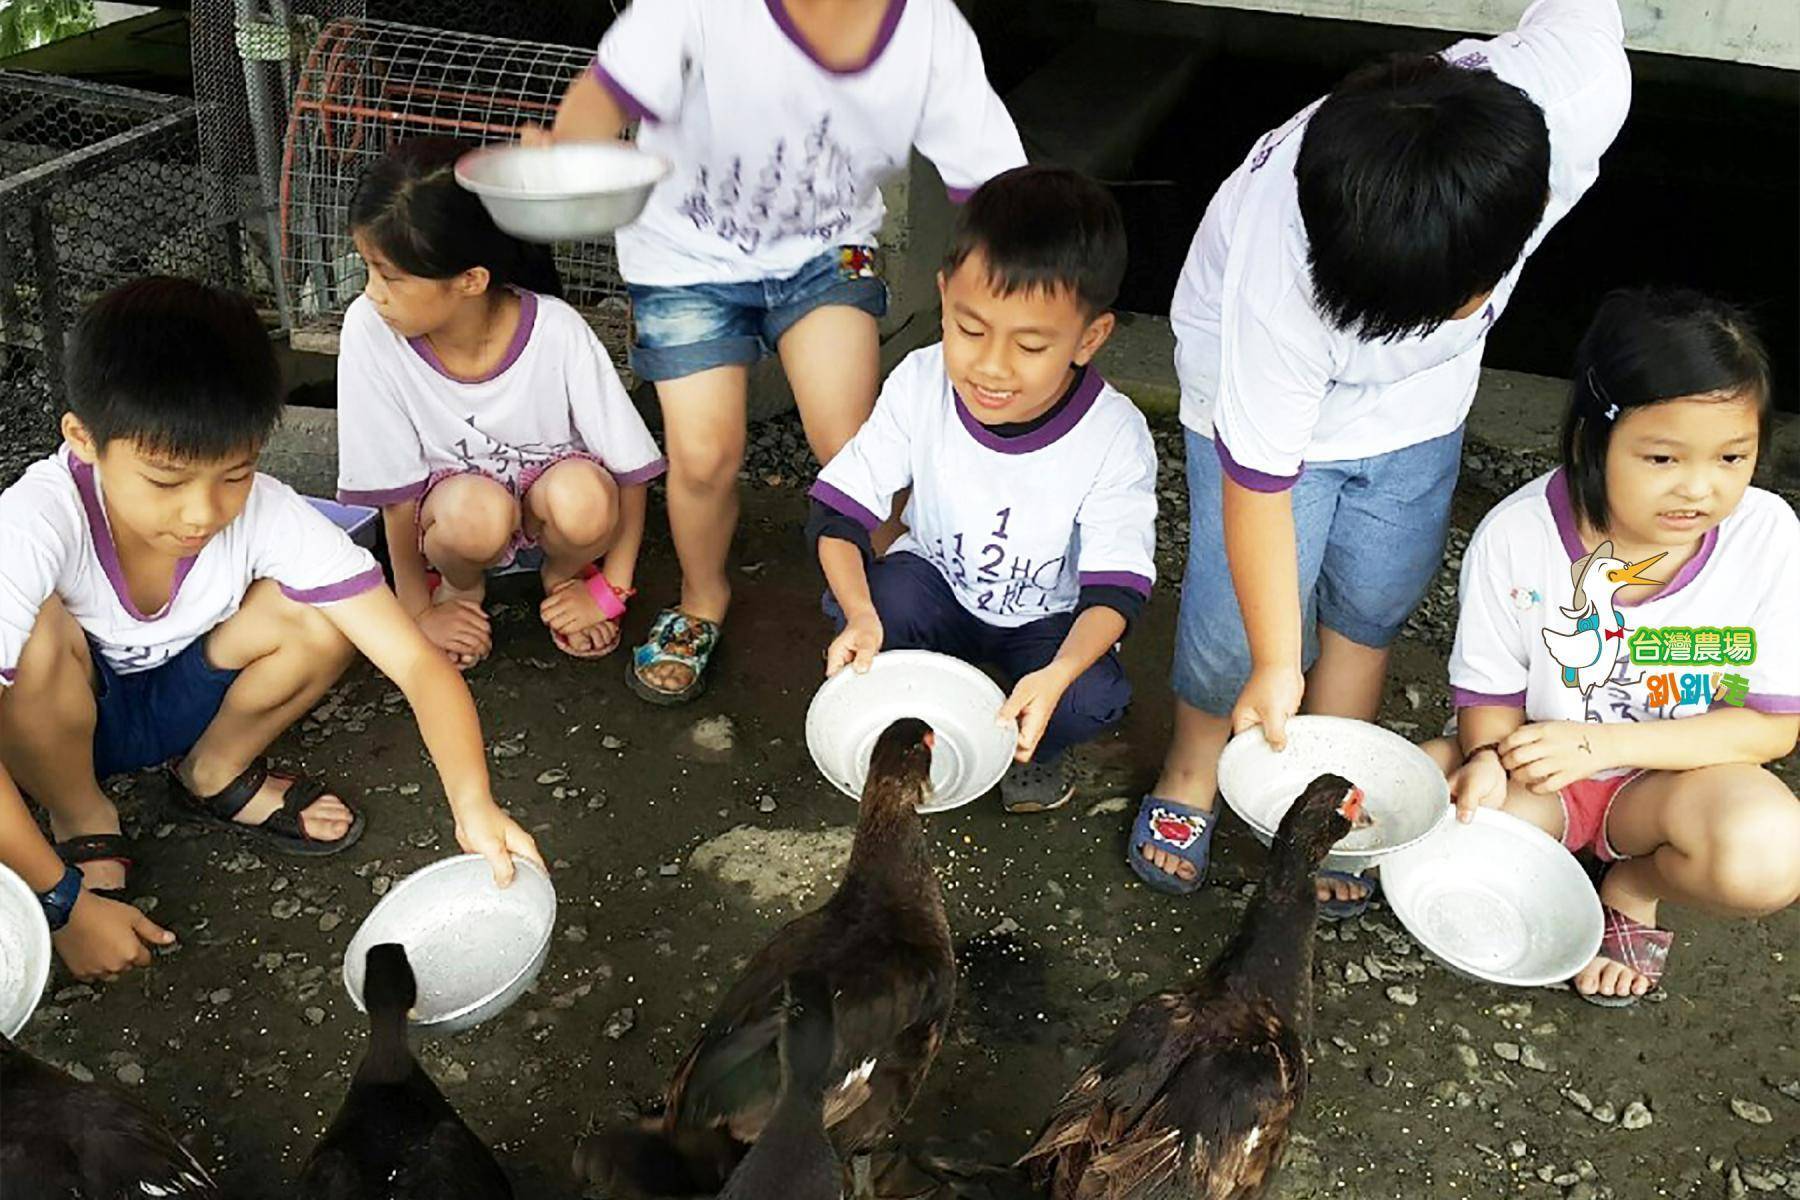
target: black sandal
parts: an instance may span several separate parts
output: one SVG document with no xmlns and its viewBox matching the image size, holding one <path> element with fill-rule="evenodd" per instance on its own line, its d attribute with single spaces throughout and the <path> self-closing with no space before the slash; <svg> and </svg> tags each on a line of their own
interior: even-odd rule
<svg viewBox="0 0 1800 1200">
<path fill-rule="evenodd" d="M 67 865 L 77 867 L 91 862 L 118 861 L 129 874 L 134 863 L 130 840 L 121 834 L 104 833 L 76 836 L 54 844 L 60 859 Z M 84 883 L 83 890 L 107 899 L 124 902 L 127 896 L 128 887 L 110 888 L 89 887 Z"/>
<path fill-rule="evenodd" d="M 280 807 L 259 824 L 245 824 L 234 819 L 258 793 L 271 774 L 266 757 L 259 756 L 223 790 L 209 797 L 198 796 L 189 789 L 179 775 L 180 760 L 171 761 L 165 769 L 177 808 L 189 817 L 224 825 L 240 833 L 258 838 L 276 852 L 300 857 L 324 857 L 339 853 L 358 841 L 366 825 L 364 814 L 340 795 L 338 799 L 353 813 L 352 826 L 338 839 L 324 842 L 307 835 L 300 817 L 304 810 L 330 790 L 323 783 L 304 775 L 294 775 Z"/>
</svg>

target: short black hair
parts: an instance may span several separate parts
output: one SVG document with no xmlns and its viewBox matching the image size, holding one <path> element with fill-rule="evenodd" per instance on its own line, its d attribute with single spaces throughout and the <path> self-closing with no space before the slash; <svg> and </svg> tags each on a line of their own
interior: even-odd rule
<svg viewBox="0 0 1800 1200">
<path fill-rule="evenodd" d="M 1109 191 L 1079 172 L 1064 167 L 1027 165 L 997 175 L 978 188 L 958 212 L 951 248 L 942 265 L 946 276 L 953 274 L 973 253 L 980 252 L 986 266 L 990 288 L 1002 296 L 1033 290 L 1071 290 L 1090 317 L 1105 311 L 1116 301 L 1126 265 L 1127 244 L 1122 213 Z"/>
<path fill-rule="evenodd" d="M 478 197 L 455 182 L 455 162 L 476 146 L 444 135 L 403 140 L 375 162 L 358 182 L 347 210 L 350 231 L 364 233 L 398 268 L 415 277 L 447 280 L 479 265 L 489 272 L 490 286 L 514 286 L 561 298 L 563 289 L 550 247 L 523 242 L 499 229 Z"/>
<path fill-rule="evenodd" d="M 211 462 L 261 448 L 279 421 L 284 399 L 281 371 L 269 336 L 254 304 L 245 296 L 193 280 L 154 275 L 118 286 L 98 298 L 77 321 L 67 349 L 66 374 L 69 407 L 101 450 L 119 438 L 177 460 Z"/>
<path fill-rule="evenodd" d="M 1734 305 L 1690 289 L 1642 288 L 1615 290 L 1603 300 L 1577 348 L 1570 397 L 1561 432 L 1561 457 L 1577 512 L 1596 531 L 1608 529 L 1609 509 L 1605 483 L 1609 441 L 1620 416 L 1630 409 L 1691 397 L 1750 398 L 1759 405 L 1762 445 L 1767 445 L 1771 392 L 1769 354 L 1746 313 Z"/>
<path fill-rule="evenodd" d="M 1322 101 L 1306 126 L 1295 169 L 1315 302 L 1333 326 L 1374 341 L 1434 330 L 1474 297 L 1492 289 L 1516 263 L 1542 217 L 1549 191 L 1550 145 L 1544 114 L 1524 92 L 1481 67 L 1455 65 L 1434 54 L 1397 54 L 1352 72 Z"/>
</svg>

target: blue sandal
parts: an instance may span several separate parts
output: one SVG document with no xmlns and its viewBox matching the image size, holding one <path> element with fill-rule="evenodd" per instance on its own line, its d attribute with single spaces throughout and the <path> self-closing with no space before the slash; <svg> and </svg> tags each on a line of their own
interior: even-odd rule
<svg viewBox="0 0 1800 1200">
<path fill-rule="evenodd" d="M 1320 907 L 1320 918 L 1329 921 L 1341 921 L 1359 916 L 1366 911 L 1379 893 L 1379 886 L 1377 880 L 1355 873 L 1322 869 L 1317 874 L 1316 878 L 1352 883 L 1362 889 L 1362 895 L 1355 899 L 1322 901 Z"/>
<path fill-rule="evenodd" d="M 1210 846 L 1216 822 L 1214 814 L 1180 805 L 1147 794 L 1141 802 L 1131 833 L 1127 854 L 1128 865 L 1139 878 L 1153 889 L 1175 895 L 1189 895 L 1203 886 L 1210 859 Z M 1151 863 L 1139 848 L 1147 844 L 1194 865 L 1196 873 L 1192 880 L 1185 880 Z"/>
<path fill-rule="evenodd" d="M 636 647 L 628 671 L 628 684 L 639 697 L 658 706 L 676 706 L 695 699 L 705 690 L 707 668 L 720 636 L 720 627 L 716 622 L 692 616 L 672 607 L 662 611 L 655 620 L 644 643 Z M 688 668 L 692 676 L 687 686 L 675 691 L 667 691 L 653 685 L 642 677 L 645 670 L 662 664 L 676 664 Z"/>
</svg>

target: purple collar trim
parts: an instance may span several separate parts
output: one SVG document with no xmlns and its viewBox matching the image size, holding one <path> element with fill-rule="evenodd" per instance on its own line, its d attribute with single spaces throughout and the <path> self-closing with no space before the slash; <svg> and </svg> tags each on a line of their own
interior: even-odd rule
<svg viewBox="0 0 1800 1200">
<path fill-rule="evenodd" d="M 1546 485 L 1546 495 L 1563 546 L 1572 564 L 1589 553 L 1579 534 L 1579 524 L 1575 516 L 1570 489 L 1565 468 L 1558 467 Z M 1635 601 L 1619 601 L 1620 607 L 1631 607 L 1673 596 L 1695 580 L 1709 561 L 1718 540 L 1718 526 L 1714 526 L 1703 535 L 1700 548 L 1661 590 L 1646 598 Z"/>
<path fill-rule="evenodd" d="M 171 609 L 184 581 L 197 559 L 198 555 L 180 558 L 174 573 L 168 600 L 155 614 L 144 614 L 136 606 L 126 582 L 102 501 L 95 480 L 92 466 L 79 459 L 71 452 L 68 456 L 67 462 L 87 517 L 101 567 L 121 604 L 131 617 L 140 622 L 150 622 L 165 616 Z"/>
<path fill-rule="evenodd" d="M 846 76 L 861 73 L 875 64 L 890 42 L 906 6 L 906 0 L 889 0 L 882 20 L 870 49 L 861 62 L 848 67 L 836 67 L 822 61 L 787 13 L 784 0 L 765 0 L 768 11 L 785 36 L 817 66 L 831 75 Z"/>
<path fill-rule="evenodd" d="M 538 296 L 531 291 L 514 288 L 520 299 L 520 308 L 518 324 L 502 358 L 491 370 L 478 378 L 470 379 L 455 375 L 446 368 L 431 346 L 427 337 L 421 336 L 408 339 L 408 343 L 422 359 L 443 377 L 455 383 L 474 384 L 489 382 L 506 372 L 517 360 L 526 348 L 535 324 L 538 306 Z"/>
<path fill-rule="evenodd" d="M 1093 406 L 1106 382 L 1091 364 L 1082 368 L 1083 374 L 1072 398 L 1055 418 L 1027 434 L 1009 438 L 999 436 L 972 415 L 952 382 L 946 378 L 946 384 L 951 392 L 953 405 L 966 431 L 982 446 L 1006 454 L 1025 454 L 1049 446 L 1072 430 Z"/>
</svg>

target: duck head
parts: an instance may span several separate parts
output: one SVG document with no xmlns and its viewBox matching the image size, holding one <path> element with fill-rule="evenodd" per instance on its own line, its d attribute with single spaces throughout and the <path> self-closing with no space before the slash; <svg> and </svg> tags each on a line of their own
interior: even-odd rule
<svg viewBox="0 0 1800 1200">
<path fill-rule="evenodd" d="M 866 802 L 879 795 L 905 798 L 913 808 L 925 802 L 930 794 L 930 774 L 934 736 L 930 726 L 920 719 L 908 717 L 894 721 L 879 737 L 872 752 L 863 798 Z"/>
<path fill-rule="evenodd" d="M 1290 860 L 1303 878 L 1310 879 L 1335 844 L 1354 829 L 1367 826 L 1372 822 L 1364 811 L 1365 794 L 1346 778 L 1325 773 L 1314 779 L 1290 807 L 1280 823 L 1275 840 L 1275 853 Z"/>
<path fill-rule="evenodd" d="M 416 979 L 403 946 L 397 943 L 382 943 L 371 947 L 367 953 L 364 980 L 364 1003 L 370 1014 L 388 1012 L 408 1013 L 418 1001 Z"/>
<path fill-rule="evenodd" d="M 1585 615 L 1590 604 L 1604 612 L 1610 612 L 1614 595 L 1624 587 L 1636 585 L 1654 585 L 1662 582 L 1642 574 L 1666 556 L 1666 551 L 1634 563 L 1628 563 L 1614 555 L 1613 545 L 1609 540 L 1603 542 L 1586 556 L 1571 564 L 1571 574 L 1574 585 L 1574 608 L 1564 611 L 1575 617 Z"/>
</svg>

